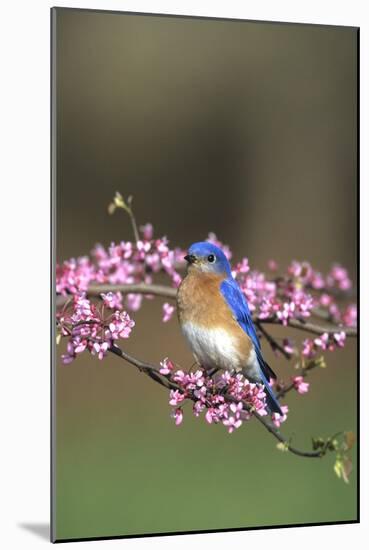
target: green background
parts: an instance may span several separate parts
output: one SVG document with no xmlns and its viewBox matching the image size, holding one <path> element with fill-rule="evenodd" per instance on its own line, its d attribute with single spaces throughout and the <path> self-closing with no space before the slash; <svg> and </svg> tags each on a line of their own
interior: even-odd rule
<svg viewBox="0 0 369 550">
<path fill-rule="evenodd" d="M 138 223 L 153 222 L 156 236 L 167 234 L 174 244 L 184 247 L 213 231 L 233 248 L 235 260 L 247 255 L 253 268 L 264 269 L 269 258 L 278 260 L 283 269 L 291 259 L 308 259 L 315 267 L 326 271 L 335 260 L 344 263 L 355 277 L 356 261 L 356 29 L 346 28 L 138 16 L 58 9 L 56 25 L 57 86 L 57 261 L 86 254 L 96 242 L 108 243 L 132 238 L 129 222 L 123 215 L 107 216 L 106 207 L 116 190 L 133 195 Z M 117 357 L 109 357 L 102 362 L 86 354 L 67 367 L 60 364 L 63 343 L 57 349 L 56 380 L 56 534 L 58 539 L 351 520 L 356 518 L 356 465 L 348 486 L 333 475 L 333 455 L 320 460 L 301 458 L 275 450 L 276 441 L 252 420 L 230 436 L 222 426 L 208 426 L 203 418 L 195 419 L 188 407 L 182 426 L 174 427 L 166 391 Z M 327 436 L 340 430 L 356 430 L 356 342 L 351 340 L 343 351 L 327 355 L 328 368 L 311 373 L 309 395 L 289 394 L 287 401 L 291 412 L 282 430 L 301 448 L 310 448 L 312 436 Z M 134 316 L 137 325 L 124 347 L 135 356 L 156 363 L 167 356 L 187 368 L 192 360 L 175 320 L 161 324 L 161 299 L 146 302 Z M 293 365 L 274 357 L 264 344 L 265 357 L 284 380 L 293 374 Z M 287 334 L 282 328 L 273 328 L 274 335 Z"/>
</svg>

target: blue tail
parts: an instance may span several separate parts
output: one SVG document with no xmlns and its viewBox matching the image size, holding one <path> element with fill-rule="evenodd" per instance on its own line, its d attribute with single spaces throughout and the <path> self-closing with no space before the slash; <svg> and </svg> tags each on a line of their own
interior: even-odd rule
<svg viewBox="0 0 369 550">
<path fill-rule="evenodd" d="M 260 369 L 260 381 L 265 385 L 266 400 L 269 414 L 274 413 L 272 412 L 278 413 L 282 416 L 284 416 L 277 399 L 274 394 L 272 389 L 269 384 L 270 378 L 276 378 L 275 374 L 270 367 L 263 358 L 261 352 L 260 348 L 256 347 L 255 350 L 259 365 Z"/>
<path fill-rule="evenodd" d="M 275 396 L 272 389 L 269 384 L 267 379 L 262 370 L 261 369 L 261 374 L 262 382 L 265 386 L 266 400 L 269 411 L 267 412 L 272 413 L 274 413 L 272 412 L 278 413 L 282 416 L 283 416 L 283 412 L 282 412 L 279 404 L 276 397 Z"/>
<path fill-rule="evenodd" d="M 279 404 L 271 388 L 268 383 L 263 383 L 265 384 L 266 400 L 268 408 L 270 413 L 274 413 L 272 412 L 278 413 L 282 416 L 283 416 L 283 412 L 282 412 Z"/>
</svg>

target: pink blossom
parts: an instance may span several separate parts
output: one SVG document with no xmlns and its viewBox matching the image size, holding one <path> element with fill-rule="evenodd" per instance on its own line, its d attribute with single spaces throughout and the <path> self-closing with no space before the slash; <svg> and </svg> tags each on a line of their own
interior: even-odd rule
<svg viewBox="0 0 369 550">
<path fill-rule="evenodd" d="M 217 419 L 217 411 L 215 408 L 209 407 L 211 408 L 208 408 L 206 413 L 205 416 L 206 421 L 210 424 Z"/>
<path fill-rule="evenodd" d="M 278 265 L 276 261 L 272 259 L 270 259 L 267 264 L 270 271 L 274 272 L 278 270 Z"/>
<path fill-rule="evenodd" d="M 169 404 L 173 406 L 177 406 L 180 403 L 185 399 L 185 395 L 179 391 L 177 390 L 170 390 L 170 397 Z"/>
<path fill-rule="evenodd" d="M 292 379 L 294 387 L 298 392 L 299 394 L 303 394 L 308 392 L 309 388 L 309 383 L 304 381 L 304 377 L 302 376 L 296 376 Z"/>
<path fill-rule="evenodd" d="M 243 405 L 242 402 L 234 403 L 235 402 L 231 403 L 230 407 L 231 413 L 232 411 L 235 415 L 240 414 L 243 409 Z"/>
<path fill-rule="evenodd" d="M 74 307 L 73 318 L 74 322 L 85 321 L 93 320 L 95 308 L 85 296 L 84 292 L 75 294 L 74 299 Z"/>
<path fill-rule="evenodd" d="M 228 429 L 228 433 L 231 433 L 242 425 L 241 414 L 243 407 L 242 403 L 241 402 L 237 404 L 236 403 L 232 403 L 229 408 L 233 415 L 230 415 L 223 419 L 223 425 L 225 425 Z"/>
<path fill-rule="evenodd" d="M 312 269 L 309 263 L 307 262 L 302 262 L 292 261 L 290 265 L 287 270 L 289 274 L 297 278 L 299 278 L 303 280 L 308 280 L 310 277 L 312 273 Z"/>
<path fill-rule="evenodd" d="M 57 280 L 56 289 L 59 294 L 75 293 L 87 290 L 89 285 L 93 283 L 104 284 L 130 284 L 143 282 L 148 279 L 147 268 L 154 273 L 161 271 L 168 274 L 172 282 L 173 286 L 177 287 L 181 281 L 181 276 L 176 270 L 176 266 L 184 263 L 183 257 L 184 253 L 179 248 L 170 249 L 166 237 L 160 239 L 152 240 L 153 232 L 151 224 L 140 227 L 143 238 L 136 243 L 125 241 L 118 243 L 113 243 L 106 249 L 100 244 L 96 245 L 91 254 L 91 258 L 84 257 L 67 261 L 57 267 Z M 129 295 L 126 299 L 127 306 L 134 311 L 142 306 L 142 295 Z M 112 303 L 107 297 L 107 304 Z"/>
<path fill-rule="evenodd" d="M 108 292 L 107 294 L 101 293 L 101 296 L 103 300 L 105 306 L 111 309 L 122 309 L 122 296 L 121 292 Z"/>
<path fill-rule="evenodd" d="M 221 380 L 225 386 L 229 384 L 230 384 L 233 379 L 233 378 L 230 372 L 228 371 L 224 371 L 221 375 Z"/>
<path fill-rule="evenodd" d="M 190 372 L 187 376 L 186 384 L 188 389 L 196 389 L 197 387 L 201 387 L 204 385 L 205 381 L 204 375 L 202 370 L 198 370 L 194 373 Z"/>
<path fill-rule="evenodd" d="M 310 283 L 312 287 L 313 288 L 317 290 L 322 289 L 323 289 L 325 285 L 325 281 L 323 276 L 321 273 L 317 272 L 313 272 L 310 277 Z"/>
<path fill-rule="evenodd" d="M 349 327 L 353 327 L 356 326 L 357 322 L 357 308 L 356 304 L 350 304 L 346 309 L 343 314 L 342 316 L 342 320 L 345 325 Z"/>
<path fill-rule="evenodd" d="M 260 305 L 259 314 L 259 318 L 262 319 L 267 319 L 273 317 L 276 311 L 273 303 L 270 299 L 264 298 L 263 298 Z"/>
<path fill-rule="evenodd" d="M 330 295 L 326 293 L 323 293 L 320 297 L 320 303 L 322 306 L 327 307 L 331 305 L 333 300 L 333 297 Z"/>
<path fill-rule="evenodd" d="M 163 322 L 168 322 L 171 318 L 176 308 L 168 303 L 164 303 L 163 306 Z"/>
<path fill-rule="evenodd" d="M 180 386 L 180 390 L 170 390 L 169 402 L 171 406 L 176 407 L 188 398 L 194 401 L 192 410 L 194 415 L 198 417 L 205 410 L 205 420 L 209 423 L 223 423 L 231 434 L 245 420 L 249 420 L 252 415 L 249 410 L 243 408 L 243 402 L 251 409 L 255 410 L 261 415 L 267 415 L 266 396 L 263 385 L 251 383 L 240 374 L 232 374 L 226 371 L 222 373 L 214 379 L 208 376 L 207 372 L 202 368 L 194 372 L 187 373 L 182 370 L 174 371 L 165 367 L 159 371 L 166 374 L 168 378 Z M 225 401 L 225 392 L 238 401 L 230 404 Z"/>
<path fill-rule="evenodd" d="M 295 290 L 291 293 L 291 297 L 295 305 L 297 316 L 306 317 L 310 316 L 310 312 L 314 305 L 314 301 L 311 295 L 306 293 L 301 290 Z"/>
<path fill-rule="evenodd" d="M 159 372 L 163 375 L 167 375 L 171 373 L 173 371 L 174 367 L 173 363 L 167 358 L 166 358 L 161 362 L 160 363 L 161 367 L 159 370 Z"/>
<path fill-rule="evenodd" d="M 64 295 L 68 293 L 74 293 L 84 291 L 86 291 L 91 280 L 94 276 L 94 267 L 87 256 L 76 259 L 73 258 L 56 267 L 56 293 Z"/>
<path fill-rule="evenodd" d="M 96 342 L 93 345 L 92 354 L 97 354 L 99 359 L 100 360 L 101 360 L 107 355 L 108 347 L 109 347 L 107 342 L 102 342 L 101 344 Z"/>
<path fill-rule="evenodd" d="M 250 270 L 250 268 L 249 263 L 247 258 L 243 258 L 241 262 L 240 262 L 236 265 L 235 270 L 236 274 L 238 273 L 245 274 L 249 272 Z"/>
<path fill-rule="evenodd" d="M 193 405 L 193 412 L 196 417 L 198 417 L 203 411 L 206 407 L 205 403 L 203 401 L 197 400 L 199 401 L 195 401 Z M 208 422 L 208 418 L 206 418 L 207 420 Z"/>
<path fill-rule="evenodd" d="M 121 241 L 120 246 L 120 251 L 118 248 L 118 255 L 122 257 L 122 259 L 126 260 L 131 259 L 134 255 L 135 250 L 134 249 L 134 243 L 130 242 Z"/>
<path fill-rule="evenodd" d="M 334 333 L 333 337 L 339 348 L 340 347 L 344 347 L 346 339 L 346 333 L 342 331 L 338 333 Z"/>
<path fill-rule="evenodd" d="M 137 249 L 141 254 L 139 254 L 139 257 L 143 259 L 145 258 L 145 254 L 151 250 L 151 243 L 147 241 L 137 241 L 136 245 Z"/>
<path fill-rule="evenodd" d="M 332 267 L 327 277 L 326 281 L 328 287 L 336 286 L 343 291 L 348 290 L 352 287 L 352 283 L 348 275 L 347 270 L 340 265 L 335 263 Z"/>
<path fill-rule="evenodd" d="M 62 360 L 64 364 L 71 363 L 77 354 L 87 351 L 96 356 L 101 360 L 106 356 L 114 340 L 121 338 L 128 338 L 134 325 L 134 321 L 129 316 L 127 312 L 116 310 L 108 314 L 106 312 L 106 306 L 118 305 L 119 297 L 112 293 L 112 295 L 107 294 L 102 297 L 104 305 L 99 307 L 94 304 L 86 297 L 84 291 L 73 295 L 73 301 L 63 308 L 62 311 L 57 313 L 57 320 L 59 327 L 60 334 L 68 339 L 67 348 L 67 353 L 62 356 Z"/>
<path fill-rule="evenodd" d="M 67 343 L 67 353 L 62 355 L 61 358 L 64 365 L 69 364 L 75 359 L 76 355 L 74 347 L 71 341 Z"/>
<path fill-rule="evenodd" d="M 144 239 L 148 241 L 152 240 L 153 236 L 153 227 L 151 223 L 148 223 L 140 227 L 140 230 L 142 234 Z"/>
<path fill-rule="evenodd" d="M 125 339 L 129 337 L 133 327 L 134 327 L 135 323 L 130 317 L 126 311 L 122 312 L 116 311 L 113 316 L 113 318 L 109 325 L 109 329 L 111 334 L 111 337 L 115 340 L 121 338 Z"/>
<path fill-rule="evenodd" d="M 183 410 L 180 408 L 176 408 L 172 414 L 173 418 L 174 416 L 176 426 L 180 425 L 182 423 L 183 419 Z"/>
<path fill-rule="evenodd" d="M 169 250 L 168 243 L 168 239 L 165 237 L 161 238 L 163 239 L 159 239 L 155 241 L 155 245 L 157 250 L 161 256 L 164 256 L 168 254 Z"/>
<path fill-rule="evenodd" d="M 72 344 L 74 348 L 74 351 L 76 354 L 81 353 L 87 348 L 88 342 L 87 338 L 81 338 L 80 336 L 76 336 L 72 341 Z"/>
<path fill-rule="evenodd" d="M 182 280 L 181 276 L 175 271 L 173 271 L 172 276 L 172 282 L 174 287 L 177 288 L 178 288 Z"/>
<path fill-rule="evenodd" d="M 283 344 L 283 348 L 285 351 L 287 353 L 291 355 L 294 353 L 294 347 L 292 342 L 290 339 L 284 338 L 282 344 Z"/>
<path fill-rule="evenodd" d="M 305 339 L 303 342 L 303 346 L 302 353 L 305 357 L 310 358 L 312 358 L 315 354 L 315 348 L 314 341 L 310 339 Z"/>
<path fill-rule="evenodd" d="M 329 334 L 328 333 L 324 333 L 318 337 L 314 339 L 314 344 L 324 350 L 328 348 L 329 336 Z"/>
<path fill-rule="evenodd" d="M 157 273 L 160 269 L 161 267 L 160 256 L 157 251 L 153 253 L 149 254 L 146 255 L 146 264 L 153 272 Z"/>
<path fill-rule="evenodd" d="M 228 433 L 232 433 L 235 429 L 239 428 L 242 424 L 242 420 L 239 418 L 234 417 L 236 416 L 231 416 L 223 420 L 223 424 L 228 427 Z"/>
<path fill-rule="evenodd" d="M 283 302 L 283 308 L 279 311 L 276 312 L 277 317 L 282 323 L 282 324 L 286 326 L 288 324 L 288 320 L 294 316 L 295 308 L 296 307 L 294 302 L 288 302 L 290 303 L 285 302 L 284 304 Z"/>
<path fill-rule="evenodd" d="M 301 263 L 298 262 L 294 260 L 295 261 L 292 261 L 287 270 L 289 274 L 295 276 L 293 277 L 297 277 L 300 275 L 301 271 Z"/>
<path fill-rule="evenodd" d="M 126 299 L 127 305 L 130 310 L 135 311 L 139 310 L 141 306 L 143 298 L 142 295 L 138 294 L 134 294 L 128 293 Z"/>
<path fill-rule="evenodd" d="M 281 423 L 285 422 L 287 418 L 288 410 L 288 405 L 282 405 L 281 408 L 281 410 L 283 414 L 283 416 L 276 412 L 272 414 L 272 420 L 275 426 L 278 428 L 280 427 Z"/>
<path fill-rule="evenodd" d="M 187 380 L 187 374 L 182 370 L 177 370 L 173 375 L 172 377 L 174 381 L 184 386 L 186 384 Z"/>
</svg>

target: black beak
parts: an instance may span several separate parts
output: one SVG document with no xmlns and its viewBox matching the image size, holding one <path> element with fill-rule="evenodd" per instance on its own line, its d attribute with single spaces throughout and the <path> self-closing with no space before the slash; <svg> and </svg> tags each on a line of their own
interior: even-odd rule
<svg viewBox="0 0 369 550">
<path fill-rule="evenodd" d="M 192 264 L 196 261 L 196 257 L 195 256 L 190 254 L 191 255 L 187 255 L 183 258 L 190 264 Z"/>
</svg>

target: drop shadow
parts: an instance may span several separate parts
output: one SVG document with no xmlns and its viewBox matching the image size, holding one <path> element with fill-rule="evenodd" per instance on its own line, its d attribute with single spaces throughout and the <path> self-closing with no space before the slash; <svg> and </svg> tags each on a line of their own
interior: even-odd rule
<svg viewBox="0 0 369 550">
<path fill-rule="evenodd" d="M 19 523 L 18 526 L 38 536 L 38 537 L 48 541 L 50 540 L 50 527 L 48 523 Z"/>
</svg>

